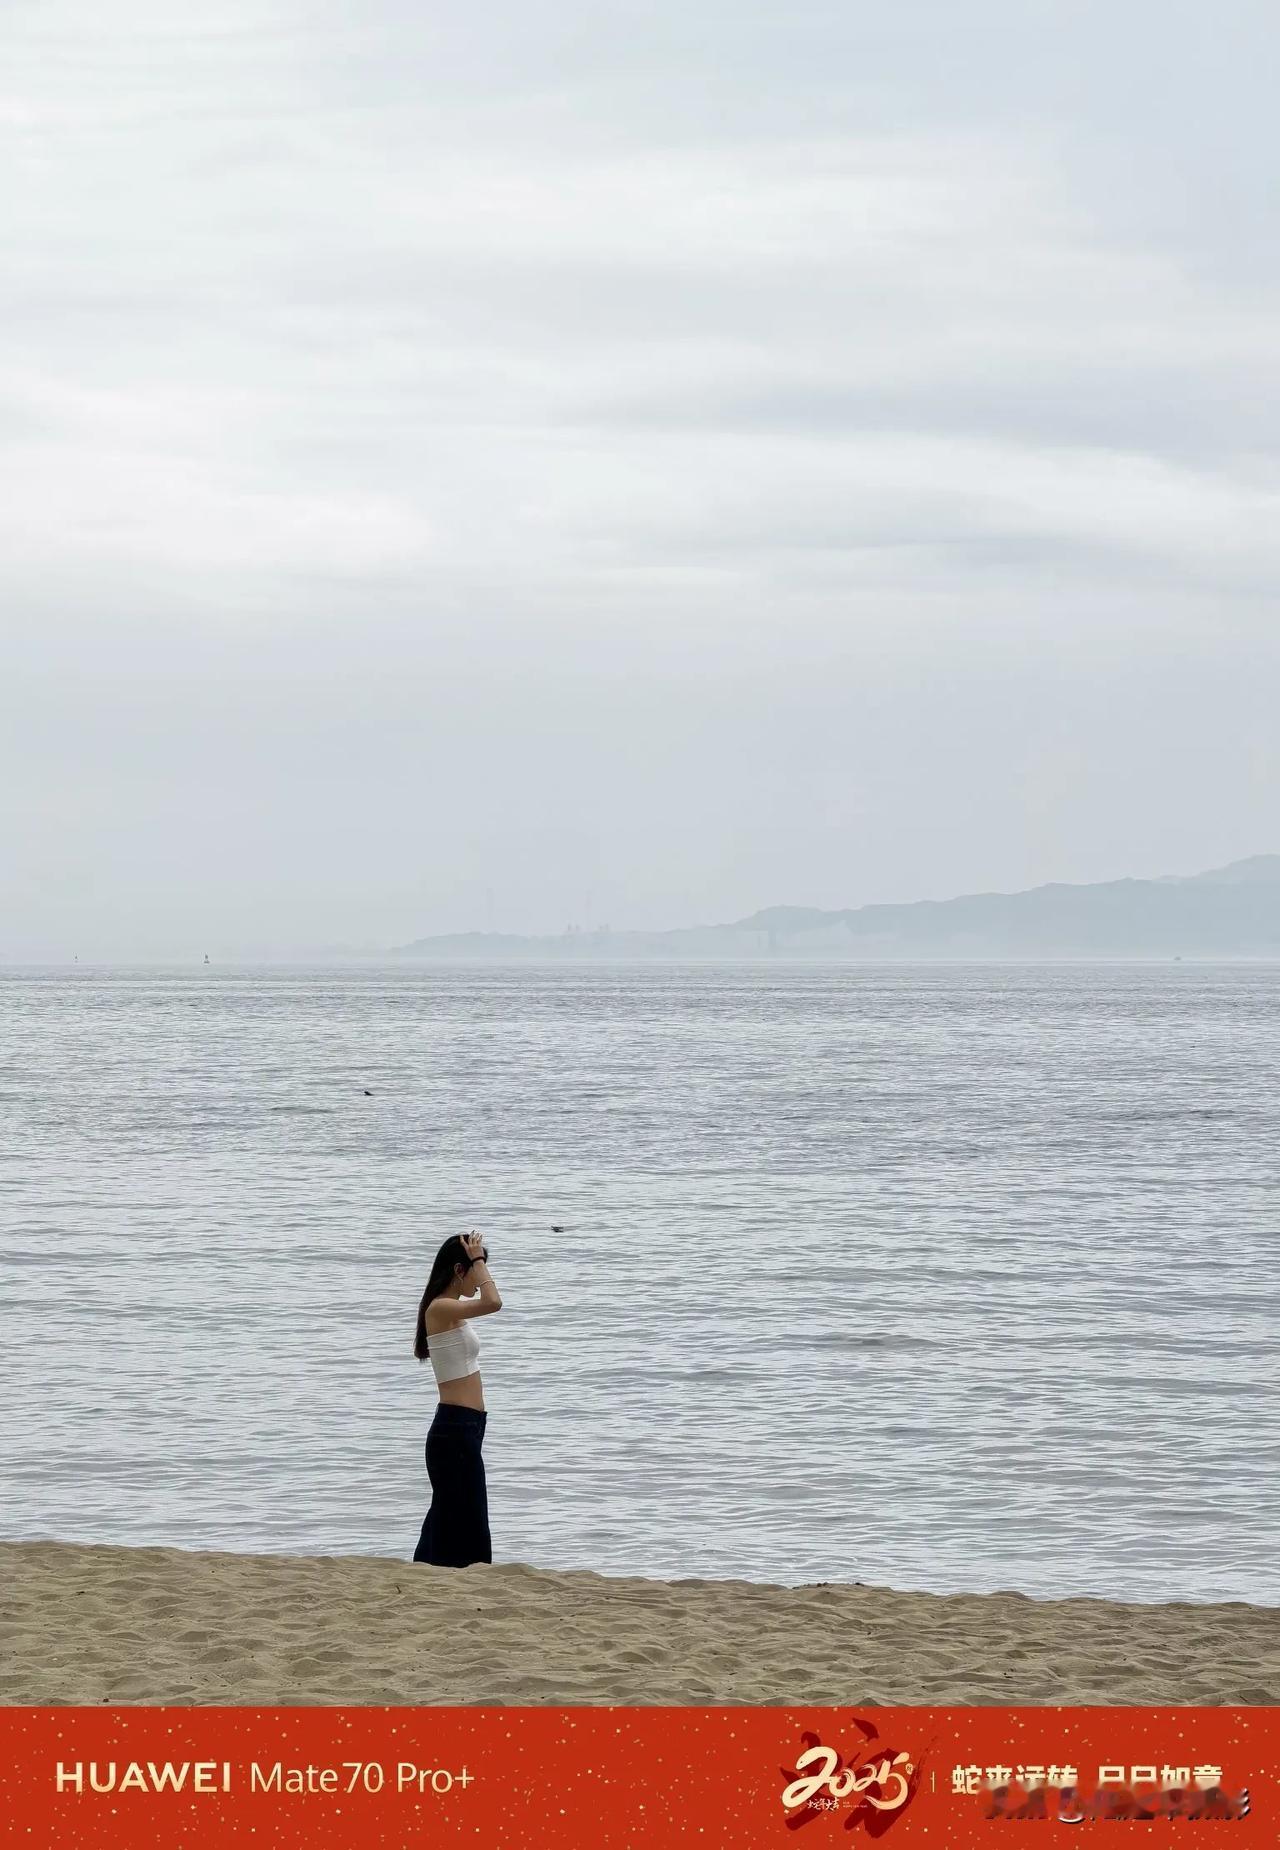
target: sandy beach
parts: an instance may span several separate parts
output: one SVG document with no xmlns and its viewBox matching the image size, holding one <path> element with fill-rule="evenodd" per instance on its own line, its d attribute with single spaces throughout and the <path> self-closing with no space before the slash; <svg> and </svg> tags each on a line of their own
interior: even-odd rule
<svg viewBox="0 0 1280 1850">
<path fill-rule="evenodd" d="M 795 1704 L 839 1705 L 1126 1704 L 1268 1705 L 1280 1703 L 1280 1608 L 1227 1604 L 1130 1605 L 1092 1599 L 1040 1600 L 1014 1594 L 943 1596 L 845 1584 L 786 1588 L 732 1580 L 653 1581 L 507 1564 L 451 1570 L 365 1557 L 296 1557 L 34 1542 L 0 1544 L 6 1646 L 0 1673 L 0 1700 L 8 1704 L 382 1705 Z"/>
</svg>

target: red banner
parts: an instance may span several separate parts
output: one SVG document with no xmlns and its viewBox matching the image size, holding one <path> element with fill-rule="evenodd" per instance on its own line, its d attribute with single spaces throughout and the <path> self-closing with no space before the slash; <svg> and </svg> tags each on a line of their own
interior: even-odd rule
<svg viewBox="0 0 1280 1850">
<path fill-rule="evenodd" d="M 42 1850 L 253 1846 L 253 1850 L 412 1845 L 608 1850 L 676 1846 L 744 1850 L 799 1841 L 809 1850 L 868 1844 L 953 1846 L 1060 1841 L 1123 1822 L 1123 1842 L 1160 1840 L 1195 1819 L 1195 1842 L 1280 1843 L 1280 1708 L 613 1708 L 0 1708 L 0 1842 Z"/>
</svg>

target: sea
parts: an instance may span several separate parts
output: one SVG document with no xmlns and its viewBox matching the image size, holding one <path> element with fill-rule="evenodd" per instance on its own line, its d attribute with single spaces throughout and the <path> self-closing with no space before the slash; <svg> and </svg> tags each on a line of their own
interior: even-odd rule
<svg viewBox="0 0 1280 1850">
<path fill-rule="evenodd" d="M 488 1421 L 484 1445 L 495 1561 L 629 1576 L 1183 1601 L 1280 1602 L 1280 1287 L 1280 963 L 812 964 L 767 960 L 733 964 L 611 963 L 0 969 L 0 1226 L 4 1291 L 2 1538 L 410 1559 L 427 1503 L 424 1440 L 436 1399 L 433 1375 L 411 1355 L 416 1307 L 439 1243 L 472 1227 L 485 1236 L 504 1309 L 476 1324 Z"/>
</svg>

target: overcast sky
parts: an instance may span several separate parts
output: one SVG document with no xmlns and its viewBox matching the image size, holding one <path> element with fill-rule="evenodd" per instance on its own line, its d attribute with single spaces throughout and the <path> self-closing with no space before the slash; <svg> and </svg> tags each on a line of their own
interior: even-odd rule
<svg viewBox="0 0 1280 1850">
<path fill-rule="evenodd" d="M 1230 0 L 833 0 L 728 6 L 719 0 L 273 3 L 269 0 L 0 0 L 0 958 L 200 956 L 400 941 L 434 931 L 713 923 L 777 903 L 834 906 L 1193 870 L 1280 847 L 1280 253 L 1274 8 Z"/>
</svg>

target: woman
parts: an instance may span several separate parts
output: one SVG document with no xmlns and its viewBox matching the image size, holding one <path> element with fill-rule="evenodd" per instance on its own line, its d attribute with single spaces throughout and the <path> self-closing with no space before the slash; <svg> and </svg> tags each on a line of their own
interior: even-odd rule
<svg viewBox="0 0 1280 1850">
<path fill-rule="evenodd" d="M 487 1420 L 478 1365 L 479 1341 L 469 1320 L 501 1310 L 502 1301 L 489 1271 L 482 1238 L 473 1231 L 465 1236 L 451 1236 L 438 1251 L 419 1307 L 414 1352 L 419 1361 L 430 1358 L 439 1388 L 439 1402 L 426 1441 L 425 1453 L 432 1498 L 413 1559 L 428 1564 L 459 1567 L 492 1560 L 482 1445 Z"/>
</svg>

